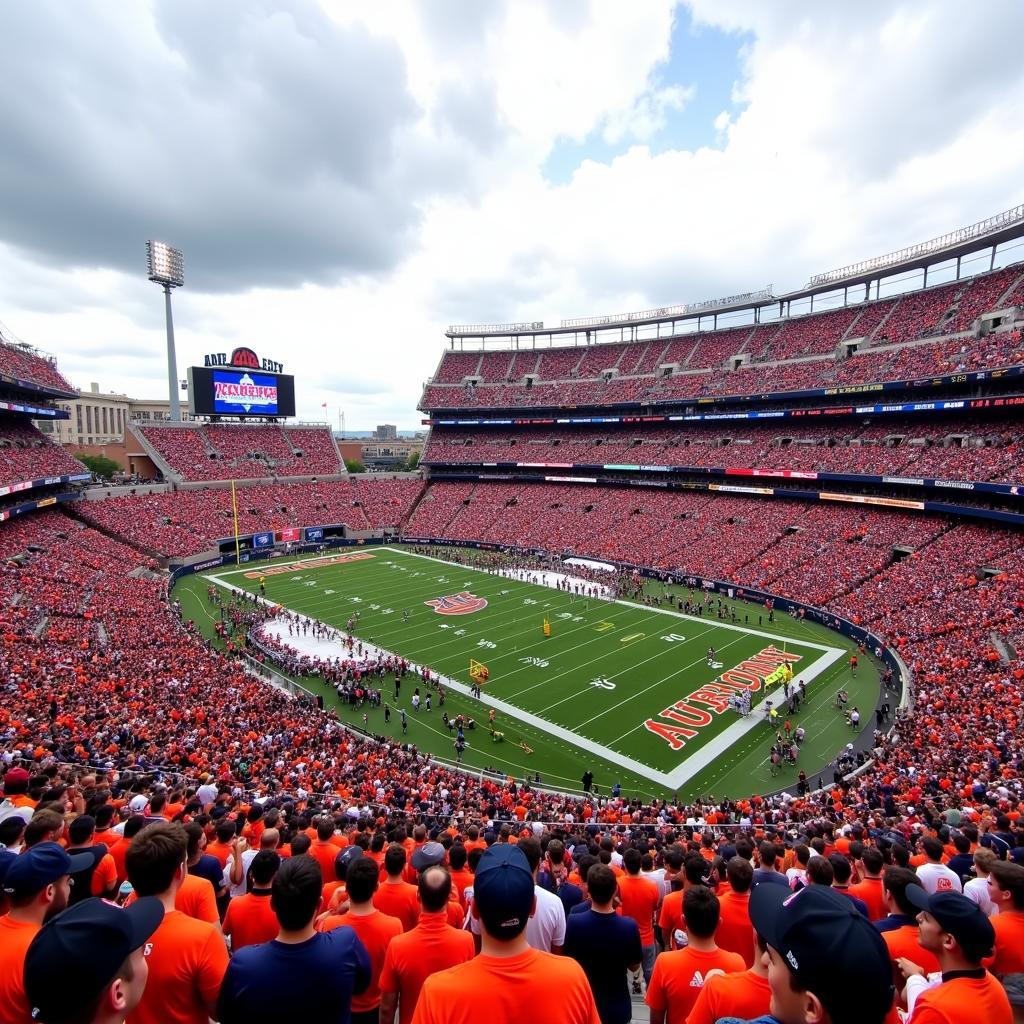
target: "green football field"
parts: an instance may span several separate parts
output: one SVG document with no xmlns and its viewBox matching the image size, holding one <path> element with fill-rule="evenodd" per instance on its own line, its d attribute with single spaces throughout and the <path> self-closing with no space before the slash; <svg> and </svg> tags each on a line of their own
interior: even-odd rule
<svg viewBox="0 0 1024 1024">
<path fill-rule="evenodd" d="M 630 794 L 735 797 L 794 785 L 799 766 L 816 782 L 816 772 L 855 736 L 834 704 L 835 692 L 844 687 L 868 724 L 878 699 L 878 668 L 865 658 L 855 679 L 848 666 L 851 642 L 824 628 L 778 613 L 770 624 L 762 607 L 727 601 L 738 621 L 690 615 L 630 602 L 586 599 L 537 583 L 525 582 L 444 561 L 398 546 L 340 549 L 311 566 L 309 559 L 226 568 L 183 580 L 175 589 L 185 614 L 211 635 L 215 611 L 206 598 L 207 585 L 256 591 L 264 574 L 267 599 L 341 629 L 358 612 L 358 637 L 445 677 L 446 706 L 413 714 L 411 700 L 417 681 L 410 675 L 403 683 L 398 704 L 408 713 L 408 741 L 443 758 L 454 760 L 454 737 L 442 723 L 441 710 L 474 718 L 463 764 L 532 777 L 559 788 L 578 789 L 583 772 L 589 768 L 603 793 L 617 781 Z M 791 723 L 807 731 L 798 764 L 772 775 L 768 755 L 776 731 L 766 720 L 762 679 L 782 660 L 792 665 L 795 680 L 806 682 L 808 698 Z M 302 682 L 360 727 L 364 710 L 342 705 L 329 687 L 316 678 Z M 370 731 L 402 739 L 398 714 L 385 725 L 383 708 L 368 710 Z M 470 661 L 485 663 L 490 673 L 480 701 L 470 695 Z M 744 718 L 726 704 L 738 686 L 750 689 L 754 711 Z M 391 678 L 382 684 L 385 701 L 396 711 Z M 492 707 L 499 739 L 489 733 L 487 722 Z M 781 687 L 775 687 L 766 699 L 781 704 Z M 662 584 L 651 584 L 650 593 L 663 594 Z M 550 622 L 551 637 L 544 637 L 543 620 Z"/>
</svg>

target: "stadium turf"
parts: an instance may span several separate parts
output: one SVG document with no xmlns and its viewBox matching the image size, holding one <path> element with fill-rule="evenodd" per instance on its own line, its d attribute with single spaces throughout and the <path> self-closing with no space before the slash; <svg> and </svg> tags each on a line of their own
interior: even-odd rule
<svg viewBox="0 0 1024 1024">
<path fill-rule="evenodd" d="M 186 614 L 209 633 L 214 622 L 205 592 L 211 577 L 220 586 L 255 591 L 263 574 L 268 600 L 340 628 L 358 611 L 357 636 L 451 679 L 444 709 L 452 717 L 461 712 L 476 720 L 463 763 L 541 779 L 561 788 L 578 788 L 583 771 L 590 768 L 604 793 L 617 781 L 628 794 L 732 797 L 794 785 L 799 766 L 816 782 L 816 773 L 854 736 L 833 703 L 836 692 L 844 687 L 862 711 L 862 725 L 871 721 L 879 687 L 877 668 L 865 658 L 855 679 L 847 664 L 852 645 L 836 633 L 780 613 L 771 624 L 763 608 L 742 602 L 725 602 L 738 620 L 691 616 L 631 602 L 591 599 L 431 558 L 411 549 L 370 547 L 335 551 L 319 566 L 281 560 L 223 569 L 182 581 L 176 590 Z M 791 658 L 795 679 L 807 681 L 808 698 L 791 724 L 807 730 L 798 765 L 772 775 L 767 757 L 775 731 L 756 708 L 766 698 L 761 685 L 752 694 L 755 710 L 747 719 L 720 704 L 722 691 L 704 689 L 725 673 L 726 680 L 768 674 L 757 662 Z M 441 721 L 441 708 L 412 714 L 411 697 L 417 681 L 407 676 L 398 701 L 409 716 L 408 741 L 448 759 L 454 759 L 453 738 Z M 402 738 L 397 714 L 385 726 L 383 710 L 342 706 L 332 691 L 317 679 L 302 681 L 336 708 L 340 716 L 361 726 L 366 711 L 371 732 Z M 490 671 L 481 702 L 469 695 L 471 659 L 485 664 Z M 496 708 L 495 728 L 504 738 L 492 739 L 487 726 L 489 707 Z M 395 707 L 390 677 L 382 685 L 385 701 Z M 778 705 L 782 692 L 777 686 L 767 696 Z M 663 595 L 663 586 L 651 583 L 649 593 Z M 707 665 L 708 647 L 716 649 L 714 664 Z M 550 622 L 551 637 L 544 637 L 543 620 Z"/>
</svg>

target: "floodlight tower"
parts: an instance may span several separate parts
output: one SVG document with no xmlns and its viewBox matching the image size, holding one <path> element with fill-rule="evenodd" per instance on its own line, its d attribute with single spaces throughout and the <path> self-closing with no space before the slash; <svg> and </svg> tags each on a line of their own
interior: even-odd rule
<svg viewBox="0 0 1024 1024">
<path fill-rule="evenodd" d="M 181 420 L 179 392 L 171 306 L 171 288 L 184 286 L 182 252 L 163 242 L 148 240 L 146 244 L 148 279 L 161 285 L 165 296 L 165 316 L 166 324 L 168 376 L 171 421 L 177 422 Z"/>
</svg>

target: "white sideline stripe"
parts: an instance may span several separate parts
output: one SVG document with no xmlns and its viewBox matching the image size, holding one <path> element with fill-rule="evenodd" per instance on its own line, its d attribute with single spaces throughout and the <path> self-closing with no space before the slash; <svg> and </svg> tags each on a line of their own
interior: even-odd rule
<svg viewBox="0 0 1024 1024">
<path fill-rule="evenodd" d="M 753 729 L 764 722 L 763 709 L 768 696 L 752 709 L 749 715 L 738 719 L 669 772 L 662 772 L 547 720 L 484 693 L 479 700 L 484 704 L 538 730 L 629 770 L 640 777 L 674 790 L 704 769 Z M 625 600 L 606 602 L 712 625 L 789 644 L 812 648 L 824 653 L 810 669 L 802 669 L 799 674 L 808 684 L 843 656 L 844 650 L 804 640 L 797 641 L 758 630 L 735 626 L 719 620 L 686 615 Z M 249 568 L 208 575 L 219 585 L 230 590 L 247 594 L 252 593 L 225 581 L 220 577 L 255 571 Z M 407 555 L 451 566 L 457 564 L 417 553 L 376 547 L 373 552 Z M 472 696 L 471 687 L 447 676 L 439 675 L 446 687 L 467 696 Z M 271 565 L 302 565 L 305 559 L 289 563 L 274 560 Z M 461 569 L 488 574 L 468 566 L 456 566 Z M 382 648 L 377 648 L 385 654 L 402 657 Z"/>
</svg>

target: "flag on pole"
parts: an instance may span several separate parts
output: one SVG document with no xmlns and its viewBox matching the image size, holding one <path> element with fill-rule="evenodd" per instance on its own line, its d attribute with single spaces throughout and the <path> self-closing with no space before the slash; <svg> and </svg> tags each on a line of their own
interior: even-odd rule
<svg viewBox="0 0 1024 1024">
<path fill-rule="evenodd" d="M 545 617 L 543 623 L 543 633 L 546 639 L 551 636 L 551 628 L 550 623 L 547 617 Z"/>
</svg>

